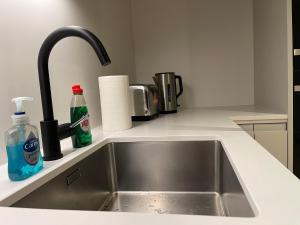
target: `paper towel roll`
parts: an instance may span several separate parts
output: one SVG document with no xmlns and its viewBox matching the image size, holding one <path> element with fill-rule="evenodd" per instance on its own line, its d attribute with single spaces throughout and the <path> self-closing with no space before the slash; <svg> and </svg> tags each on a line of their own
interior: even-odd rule
<svg viewBox="0 0 300 225">
<path fill-rule="evenodd" d="M 115 75 L 111 76 L 103 76 L 98 78 L 99 84 L 100 97 L 102 118 L 102 125 L 104 131 L 118 131 L 128 129 L 132 127 L 131 114 L 131 108 L 130 104 L 131 104 L 129 96 L 129 80 L 127 75 Z"/>
</svg>

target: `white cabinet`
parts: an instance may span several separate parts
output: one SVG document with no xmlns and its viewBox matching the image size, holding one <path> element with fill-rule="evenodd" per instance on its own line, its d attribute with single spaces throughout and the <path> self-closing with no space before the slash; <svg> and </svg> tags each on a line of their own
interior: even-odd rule
<svg viewBox="0 0 300 225">
<path fill-rule="evenodd" d="M 287 124 L 285 123 L 277 123 L 271 124 L 273 123 L 265 124 L 254 123 L 252 124 L 242 124 L 239 126 L 243 129 L 258 142 L 265 148 L 276 158 L 284 165 L 287 167 L 287 154 L 288 150 L 287 145 Z"/>
</svg>

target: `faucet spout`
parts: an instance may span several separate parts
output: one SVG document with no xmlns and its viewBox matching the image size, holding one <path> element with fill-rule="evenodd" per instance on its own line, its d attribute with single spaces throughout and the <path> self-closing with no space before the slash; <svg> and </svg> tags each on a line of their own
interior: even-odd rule
<svg viewBox="0 0 300 225">
<path fill-rule="evenodd" d="M 53 32 L 46 38 L 41 47 L 39 52 L 38 59 L 38 67 L 40 86 L 41 95 L 43 111 L 44 121 L 54 120 L 51 92 L 49 76 L 49 72 L 48 63 L 50 54 L 53 48 L 56 44 L 58 42 L 62 39 L 73 36 L 73 37 L 77 37 L 81 38 L 85 40 L 92 46 L 96 53 L 102 65 L 107 65 L 111 62 L 109 57 L 104 47 L 101 42 L 94 34 L 87 30 L 77 26 L 69 26 L 63 27 L 58 29 Z"/>
<path fill-rule="evenodd" d="M 65 38 L 70 37 L 76 37 L 81 38 L 87 41 L 92 47 L 95 51 L 102 65 L 105 66 L 111 63 L 110 59 L 104 47 L 101 42 L 94 34 L 87 30 L 77 26 L 66 26 L 58 29 L 53 32 L 46 38 L 41 47 L 39 52 L 38 59 L 38 67 L 40 88 L 44 120 L 41 123 L 41 129 L 43 144 L 44 160 L 55 160 L 60 158 L 63 156 L 61 152 L 59 140 L 66 137 L 66 133 L 72 134 L 66 130 L 66 125 L 64 125 L 64 131 L 60 130 L 61 129 L 58 125 L 58 121 L 54 119 L 52 100 L 51 93 L 51 88 L 49 74 L 49 70 L 48 63 L 50 54 L 52 50 L 56 43 Z"/>
</svg>

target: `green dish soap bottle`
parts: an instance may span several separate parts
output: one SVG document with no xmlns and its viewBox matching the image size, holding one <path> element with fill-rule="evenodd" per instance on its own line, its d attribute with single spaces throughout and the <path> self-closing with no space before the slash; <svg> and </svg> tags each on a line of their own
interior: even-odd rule
<svg viewBox="0 0 300 225">
<path fill-rule="evenodd" d="M 83 94 L 83 90 L 78 84 L 72 86 L 73 97 L 72 98 L 70 112 L 71 122 L 73 125 L 75 130 L 75 134 L 72 137 L 73 148 L 79 148 L 90 145 L 92 142 L 92 138 L 90 126 L 88 110 Z M 80 121 L 79 125 L 77 122 Z"/>
</svg>

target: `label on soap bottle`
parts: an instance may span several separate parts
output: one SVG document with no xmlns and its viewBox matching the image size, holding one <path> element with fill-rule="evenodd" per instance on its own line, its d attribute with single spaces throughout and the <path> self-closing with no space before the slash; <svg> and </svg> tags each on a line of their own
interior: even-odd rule
<svg viewBox="0 0 300 225">
<path fill-rule="evenodd" d="M 26 162 L 31 165 L 35 165 L 38 163 L 40 156 L 39 143 L 39 139 L 34 137 L 35 138 L 30 138 L 26 140 L 23 147 L 24 153 L 24 157 Z"/>
<path fill-rule="evenodd" d="M 80 124 L 80 126 L 83 132 L 89 132 L 90 130 L 89 122 L 89 118 L 87 116 L 87 118 L 83 120 Z"/>
</svg>

